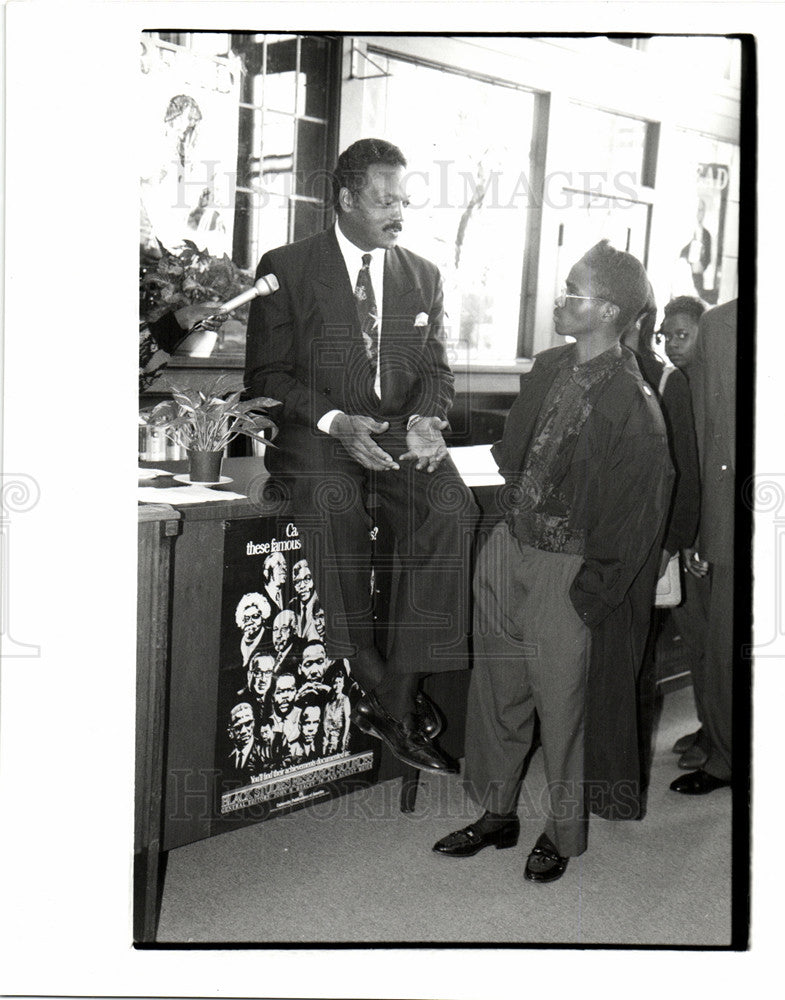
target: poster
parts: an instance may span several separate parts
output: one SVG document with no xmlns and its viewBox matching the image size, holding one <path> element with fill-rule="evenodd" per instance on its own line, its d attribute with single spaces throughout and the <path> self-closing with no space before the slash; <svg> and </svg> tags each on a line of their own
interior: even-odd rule
<svg viewBox="0 0 785 1000">
<path fill-rule="evenodd" d="M 372 779 L 374 771 L 374 741 L 350 723 L 351 710 L 362 693 L 346 659 L 329 660 L 324 643 L 325 617 L 308 563 L 308 537 L 291 520 L 271 516 L 227 522 L 225 526 L 215 767 L 219 774 L 221 816 L 228 817 L 250 810 L 253 818 L 264 818 L 329 796 Z"/>
<path fill-rule="evenodd" d="M 237 111 L 239 96 L 240 68 L 237 60 L 202 54 L 143 35 L 141 39 L 141 83 L 138 94 L 141 102 L 142 138 L 140 153 L 140 241 L 143 248 L 156 247 L 156 240 L 175 253 L 187 239 L 216 257 L 232 254 L 237 157 Z"/>
<path fill-rule="evenodd" d="M 692 288 L 686 288 L 681 294 L 696 294 L 711 306 L 717 304 L 721 281 L 723 249 L 723 239 L 730 173 L 728 164 L 712 163 L 699 163 L 696 170 L 695 207 L 695 216 L 686 242 L 680 251 L 679 260 L 685 274 L 685 281 L 692 284 Z"/>
</svg>

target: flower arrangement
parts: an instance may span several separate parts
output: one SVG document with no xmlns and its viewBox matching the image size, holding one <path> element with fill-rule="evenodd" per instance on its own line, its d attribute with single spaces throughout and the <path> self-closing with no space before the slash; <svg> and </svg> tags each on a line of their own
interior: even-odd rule
<svg viewBox="0 0 785 1000">
<path fill-rule="evenodd" d="M 249 400 L 241 400 L 241 389 L 226 394 L 227 376 L 222 375 L 205 388 L 172 387 L 172 399 L 159 403 L 146 418 L 145 422 L 162 430 L 170 441 L 192 452 L 221 452 L 233 440 L 241 434 L 265 442 L 268 446 L 273 443 L 264 437 L 264 430 L 275 429 L 275 425 L 266 412 L 269 408 L 279 405 L 277 401 L 266 397 L 259 397 Z"/>
<path fill-rule="evenodd" d="M 147 323 L 160 319 L 165 313 L 174 311 L 186 305 L 215 299 L 226 300 L 250 288 L 253 283 L 253 275 L 242 270 L 226 255 L 221 258 L 214 257 L 191 241 L 185 240 L 178 253 L 174 253 L 158 242 L 160 254 L 144 252 L 140 264 L 140 321 Z M 234 312 L 235 319 L 247 321 L 247 305 Z"/>
</svg>

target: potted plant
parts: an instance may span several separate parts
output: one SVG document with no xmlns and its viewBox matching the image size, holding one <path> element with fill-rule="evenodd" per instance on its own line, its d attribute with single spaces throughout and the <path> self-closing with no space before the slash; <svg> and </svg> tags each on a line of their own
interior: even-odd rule
<svg viewBox="0 0 785 1000">
<path fill-rule="evenodd" d="M 264 437 L 264 432 L 276 427 L 265 411 L 279 403 L 265 396 L 241 401 L 241 389 L 226 393 L 227 376 L 223 375 L 204 388 L 172 387 L 172 399 L 158 404 L 146 419 L 146 423 L 163 430 L 168 439 L 186 449 L 189 459 L 190 481 L 206 484 L 220 482 L 220 469 L 225 447 L 240 434 L 270 446 L 272 442 Z"/>
</svg>

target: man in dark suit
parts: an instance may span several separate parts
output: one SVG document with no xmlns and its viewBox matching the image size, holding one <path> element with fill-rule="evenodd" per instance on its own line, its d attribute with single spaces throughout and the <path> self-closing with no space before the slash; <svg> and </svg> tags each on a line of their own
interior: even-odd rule
<svg viewBox="0 0 785 1000">
<path fill-rule="evenodd" d="M 702 501 L 696 554 L 687 561 L 686 569 L 697 578 L 708 578 L 706 641 L 700 689 L 702 741 L 707 760 L 701 767 L 674 780 L 670 788 L 682 794 L 702 795 L 731 784 L 733 665 L 734 658 L 733 637 L 735 470 L 736 463 L 735 446 L 737 315 L 737 300 L 707 311 L 700 319 L 698 343 L 691 381 L 702 478 Z"/>
<path fill-rule="evenodd" d="M 252 707 L 249 703 L 241 702 L 233 706 L 229 714 L 227 729 L 227 736 L 232 748 L 226 758 L 225 773 L 226 777 L 239 777 L 249 781 L 252 776 L 259 774 L 264 770 L 263 751 L 255 736 L 255 720 Z"/>
<path fill-rule="evenodd" d="M 296 630 L 296 616 L 293 611 L 286 609 L 277 614 L 274 620 L 272 630 L 272 643 L 275 656 L 273 672 L 277 675 L 285 669 L 294 669 L 298 667 L 305 641 L 298 636 Z"/>
<path fill-rule="evenodd" d="M 418 689 L 423 674 L 466 666 L 465 632 L 464 553 L 477 510 L 448 455 L 442 434 L 455 389 L 444 346 L 442 281 L 436 266 L 397 245 L 407 200 L 403 186 L 405 159 L 398 148 L 382 140 L 364 139 L 342 152 L 333 179 L 336 227 L 263 255 L 257 274 L 275 273 L 281 287 L 276 293 L 251 305 L 247 340 L 246 387 L 250 395 L 263 395 L 282 401 L 275 449 L 268 449 L 265 461 L 273 477 L 268 497 L 279 491 L 309 538 L 309 557 L 320 600 L 328 615 L 327 638 L 330 658 L 347 656 L 366 693 L 355 708 L 357 725 L 383 740 L 396 756 L 418 768 L 456 770 L 430 739 L 438 727 L 436 713 Z M 396 587 L 386 650 L 377 649 L 369 583 L 372 551 L 369 531 L 374 523 L 395 539 Z M 392 567 L 393 554 L 376 549 L 376 565 Z"/>
</svg>

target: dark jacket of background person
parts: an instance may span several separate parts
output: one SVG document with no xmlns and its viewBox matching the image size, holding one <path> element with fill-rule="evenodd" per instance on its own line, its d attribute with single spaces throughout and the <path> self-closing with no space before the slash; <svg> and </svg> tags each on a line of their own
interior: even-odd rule
<svg viewBox="0 0 785 1000">
<path fill-rule="evenodd" d="M 641 373 L 660 401 L 669 441 L 675 474 L 674 486 L 663 547 L 673 554 L 692 545 L 697 531 L 700 508 L 700 481 L 694 419 L 689 382 L 679 369 L 672 370 L 668 378 L 661 398 L 659 388 L 665 364 L 653 353 L 640 351 L 636 356 Z"/>
<path fill-rule="evenodd" d="M 569 457 L 565 456 L 561 491 L 571 495 L 575 526 L 585 525 L 588 529 L 583 563 L 569 592 L 575 610 L 591 629 L 591 651 L 586 698 L 584 774 L 590 811 L 609 819 L 637 819 L 642 813 L 641 765 L 637 718 L 637 681 L 649 632 L 650 616 L 673 477 L 664 423 L 653 391 L 644 383 L 632 352 L 623 347 L 623 368 L 603 387 Z M 542 404 L 552 382 L 562 347 L 540 353 L 531 372 L 521 377 L 521 391 L 508 416 L 502 440 L 494 446 L 493 453 L 502 475 L 511 488 L 518 478 Z"/>
<path fill-rule="evenodd" d="M 698 345 L 690 386 L 692 391 L 703 484 L 703 494 L 698 545 L 700 556 L 710 562 L 728 566 L 733 564 L 735 495 L 736 343 L 736 323 L 737 301 L 733 300 L 708 312 L 701 318 Z"/>
</svg>

